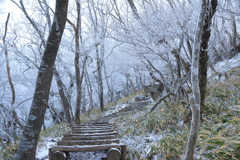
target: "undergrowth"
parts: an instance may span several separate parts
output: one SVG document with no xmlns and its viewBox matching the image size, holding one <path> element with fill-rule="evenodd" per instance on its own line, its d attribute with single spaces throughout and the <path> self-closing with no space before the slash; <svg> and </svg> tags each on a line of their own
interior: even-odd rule
<svg viewBox="0 0 240 160">
<path fill-rule="evenodd" d="M 44 139 L 49 137 L 54 138 L 59 137 L 66 133 L 70 131 L 71 129 L 69 125 L 64 123 L 60 123 L 62 124 L 57 124 L 50 127 L 45 130 L 42 130 L 40 136 L 38 144 L 38 148 L 40 146 L 44 146 L 45 144 L 45 143 Z M 0 149 L 0 159 L 3 160 L 13 160 L 16 153 L 17 153 L 17 149 L 19 145 L 20 141 L 20 136 L 15 143 L 11 145 L 8 146 L 7 149 L 3 149 L 5 148 Z"/>
<path fill-rule="evenodd" d="M 128 160 L 143 160 L 152 159 L 153 155 L 158 155 L 158 159 L 174 160 L 183 159 L 190 129 L 190 125 L 181 123 L 187 113 L 187 108 L 190 106 L 185 107 L 179 102 L 168 102 L 168 106 L 161 104 L 150 114 L 145 114 L 151 109 L 151 104 L 142 111 L 139 111 L 134 114 L 124 115 L 126 116 L 117 118 L 114 122 L 118 124 L 119 131 L 122 137 L 122 142 L 128 144 Z M 240 68 L 236 67 L 226 73 L 230 76 L 225 80 L 218 80 L 214 79 L 214 84 L 210 77 L 207 89 L 207 94 L 203 119 L 200 126 L 195 152 L 195 158 L 203 160 L 236 160 L 240 159 L 240 81 Z"/>
</svg>

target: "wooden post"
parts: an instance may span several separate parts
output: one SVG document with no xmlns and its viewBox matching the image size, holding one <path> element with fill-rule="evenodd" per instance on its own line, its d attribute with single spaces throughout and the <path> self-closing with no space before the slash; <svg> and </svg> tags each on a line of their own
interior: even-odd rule
<svg viewBox="0 0 240 160">
<path fill-rule="evenodd" d="M 121 151 L 119 149 L 115 148 L 111 148 L 111 150 L 110 148 L 107 154 L 107 160 L 121 160 Z"/>
<path fill-rule="evenodd" d="M 63 152 L 57 151 L 53 153 L 51 150 L 51 147 L 49 150 L 49 160 L 66 160 L 66 156 L 65 152 Z"/>
<path fill-rule="evenodd" d="M 127 154 L 127 149 L 126 145 L 122 145 L 124 146 L 121 146 L 121 160 L 126 160 Z"/>
<path fill-rule="evenodd" d="M 49 152 L 48 157 L 49 155 L 49 160 L 51 160 L 52 154 L 53 154 L 52 149 L 53 148 L 49 148 Z"/>
</svg>

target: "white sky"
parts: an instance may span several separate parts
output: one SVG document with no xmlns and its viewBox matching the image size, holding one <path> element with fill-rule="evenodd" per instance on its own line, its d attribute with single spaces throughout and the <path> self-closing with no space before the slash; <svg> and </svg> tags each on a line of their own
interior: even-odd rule
<svg viewBox="0 0 240 160">
<path fill-rule="evenodd" d="M 11 13 L 15 12 L 16 14 L 16 10 L 19 10 L 16 5 L 12 2 L 10 1 L 12 0 L 0 0 L 1 6 L 1 10 L 2 8 L 3 12 L 8 13 L 10 12 Z"/>
<path fill-rule="evenodd" d="M 7 16 L 8 12 L 9 13 L 12 15 L 16 14 L 19 10 L 19 8 L 12 2 L 10 1 L 12 0 L 0 0 L 0 23 L 5 23 Z"/>
</svg>

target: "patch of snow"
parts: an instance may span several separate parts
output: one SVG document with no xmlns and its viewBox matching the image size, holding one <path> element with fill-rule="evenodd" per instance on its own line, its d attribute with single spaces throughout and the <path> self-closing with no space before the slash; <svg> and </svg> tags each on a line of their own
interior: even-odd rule
<svg viewBox="0 0 240 160">
<path fill-rule="evenodd" d="M 47 160 L 49 159 L 48 156 L 49 147 L 50 149 L 51 147 L 56 145 L 57 141 L 61 139 L 61 137 L 56 137 L 58 138 L 46 138 L 42 140 L 45 142 L 42 142 L 38 145 L 37 150 L 36 158 L 40 159 L 41 160 Z"/>
<path fill-rule="evenodd" d="M 125 104 L 118 104 L 111 109 L 107 110 L 105 113 L 106 116 L 117 112 L 122 109 L 123 109 L 131 104 L 127 104 L 123 103 Z"/>
<path fill-rule="evenodd" d="M 220 73 L 224 73 L 229 70 L 240 65 L 240 53 L 239 53 L 231 59 L 229 59 L 222 61 L 219 62 L 214 65 L 215 70 Z M 212 70 L 210 70 L 209 73 L 210 76 L 212 74 Z"/>
<path fill-rule="evenodd" d="M 160 154 L 155 154 L 157 155 L 153 155 L 152 160 L 157 160 L 164 159 L 164 156 Z"/>
<path fill-rule="evenodd" d="M 164 133 L 162 133 L 158 132 L 157 134 L 153 133 L 144 135 L 134 136 L 124 136 L 120 139 L 121 143 L 126 144 L 127 144 L 129 149 L 138 151 L 141 155 L 142 157 L 146 157 L 149 153 L 151 150 L 151 146 L 156 146 L 160 140 L 161 139 L 164 137 Z M 131 157 L 130 158 L 131 160 Z"/>
<path fill-rule="evenodd" d="M 101 160 L 99 159 L 107 156 L 107 153 L 103 151 L 97 151 L 93 152 L 70 152 L 70 157 L 66 160 Z"/>
<path fill-rule="evenodd" d="M 179 121 L 177 125 L 180 126 L 184 125 L 184 121 Z"/>
</svg>

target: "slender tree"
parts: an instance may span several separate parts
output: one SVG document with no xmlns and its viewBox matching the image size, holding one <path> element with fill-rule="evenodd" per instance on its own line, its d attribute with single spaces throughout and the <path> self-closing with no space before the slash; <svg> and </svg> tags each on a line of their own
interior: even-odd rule
<svg viewBox="0 0 240 160">
<path fill-rule="evenodd" d="M 43 125 L 46 109 L 48 105 L 49 94 L 52 80 L 53 76 L 53 68 L 62 36 L 64 30 L 67 17 L 68 0 L 56 0 L 56 8 L 53 22 L 49 36 L 47 41 L 46 46 L 41 62 L 36 82 L 36 86 L 32 103 L 27 123 L 23 132 L 15 160 L 34 160 L 36 157 L 36 150 L 39 137 L 42 125 Z"/>
<path fill-rule="evenodd" d="M 201 102 L 200 107 L 201 105 L 200 114 L 202 115 L 204 111 L 205 100 L 207 81 L 207 73 L 209 57 L 208 49 L 208 45 L 211 34 L 211 30 L 212 18 L 216 10 L 218 3 L 218 1 L 216 0 L 210 0 L 212 1 L 207 1 L 207 12 L 204 21 L 203 31 L 201 37 L 201 44 L 200 48 L 201 48 L 200 52 L 199 61 L 199 73 L 198 71 L 199 77 L 199 82 L 200 90 Z M 190 121 L 191 113 L 190 111 L 186 117 L 185 122 L 186 123 Z"/>
<path fill-rule="evenodd" d="M 194 153 L 197 136 L 199 128 L 200 118 L 200 105 L 201 101 L 199 83 L 199 79 L 198 75 L 199 71 L 199 58 L 201 43 L 201 38 L 203 30 L 204 23 L 205 17 L 207 10 L 207 2 L 206 0 L 202 0 L 201 9 L 195 37 L 192 59 L 191 77 L 192 87 L 192 94 L 191 103 L 192 117 L 190 134 L 188 140 L 187 147 L 185 155 L 184 160 L 193 160 Z"/>
<path fill-rule="evenodd" d="M 15 88 L 13 83 L 11 73 L 9 60 L 8 53 L 8 46 L 6 42 L 7 31 L 8 29 L 8 24 L 10 16 L 10 13 L 8 13 L 7 19 L 5 23 L 5 31 L 2 39 L 3 43 L 3 47 L 5 55 L 6 65 L 7 74 L 8 80 L 11 90 L 12 95 L 11 104 L 11 115 L 13 119 L 12 124 L 12 135 L 14 140 L 16 140 L 17 137 L 16 132 L 16 123 L 18 124 L 21 129 L 23 129 L 23 126 L 18 117 L 16 111 L 14 107 L 15 103 L 16 96 L 15 92 Z"/>
<path fill-rule="evenodd" d="M 201 48 L 200 52 L 199 67 L 199 80 L 201 100 L 201 116 L 204 110 L 206 90 L 207 80 L 207 73 L 209 56 L 208 51 L 208 45 L 211 34 L 211 30 L 212 18 L 216 10 L 218 3 L 218 1 L 216 0 L 208 0 L 207 3 L 207 12 L 205 18 L 205 22 L 203 28 L 203 32 L 201 38 L 201 44 L 200 48 Z"/>
<path fill-rule="evenodd" d="M 64 117 L 66 122 L 71 123 L 73 118 L 70 113 L 72 111 L 71 104 L 68 97 L 67 96 L 68 93 L 64 84 L 56 67 L 54 67 L 54 77 L 55 77 L 59 92 L 60 97 L 61 99 L 64 112 Z M 44 34 L 45 34 L 41 29 L 36 23 L 33 18 L 31 18 L 27 11 L 23 2 L 23 0 L 20 0 L 20 4 L 19 4 L 14 0 L 10 0 L 15 4 L 16 4 L 19 9 L 22 10 L 22 11 L 30 23 L 31 25 L 38 34 L 39 39 L 40 37 L 41 43 L 38 47 L 40 48 L 43 46 L 44 49 L 46 46 L 46 41 L 44 38 Z M 39 4 L 46 19 L 49 30 L 48 30 L 50 33 L 51 29 L 51 19 L 50 14 L 49 12 L 50 8 L 46 1 L 46 0 L 41 1 L 39 0 L 38 0 Z M 39 69 L 38 64 L 34 63 L 34 66 Z M 28 58 L 24 58 L 28 61 L 30 61 L 30 59 Z"/>
<path fill-rule="evenodd" d="M 75 123 L 78 124 L 80 123 L 80 116 L 82 95 L 82 87 L 85 70 L 85 66 L 87 59 L 87 58 L 86 54 L 81 53 L 80 48 L 82 44 L 82 29 L 81 10 L 81 5 L 80 0 L 75 0 L 76 7 L 77 13 L 77 18 L 76 25 L 71 21 L 68 19 L 67 18 L 67 22 L 72 26 L 74 30 L 75 46 L 75 53 L 74 64 L 75 68 L 76 84 L 77 91 L 76 98 L 75 117 Z M 84 55 L 81 57 L 84 57 L 82 63 L 82 69 L 80 63 L 81 55 Z"/>
<path fill-rule="evenodd" d="M 12 106 L 15 102 L 15 91 L 11 76 L 9 61 L 8 55 L 8 51 L 6 41 L 6 37 L 7 33 L 8 23 L 10 15 L 10 13 L 8 13 L 7 19 L 5 25 L 5 30 L 4 35 L 2 39 L 3 40 L 4 50 L 6 62 L 6 66 L 7 70 L 8 80 L 11 90 L 12 94 L 12 99 L 11 104 Z"/>
</svg>

